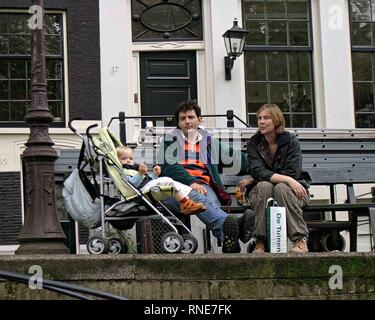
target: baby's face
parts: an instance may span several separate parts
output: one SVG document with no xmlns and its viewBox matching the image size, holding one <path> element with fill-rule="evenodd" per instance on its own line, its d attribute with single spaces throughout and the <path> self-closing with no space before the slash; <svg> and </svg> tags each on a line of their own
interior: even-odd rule
<svg viewBox="0 0 375 320">
<path fill-rule="evenodd" d="M 133 155 L 132 151 L 128 150 L 126 150 L 120 154 L 119 159 L 122 165 L 124 164 L 133 165 L 134 165 L 134 162 Z"/>
</svg>

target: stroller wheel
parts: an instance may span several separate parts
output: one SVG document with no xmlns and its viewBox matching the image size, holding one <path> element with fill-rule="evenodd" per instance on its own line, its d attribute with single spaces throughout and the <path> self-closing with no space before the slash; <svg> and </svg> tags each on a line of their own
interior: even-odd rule
<svg viewBox="0 0 375 320">
<path fill-rule="evenodd" d="M 109 249 L 108 253 L 111 254 L 118 254 L 123 253 L 125 247 L 121 239 L 115 237 L 108 239 L 109 245 Z"/>
<path fill-rule="evenodd" d="M 93 236 L 95 237 L 90 238 L 87 243 L 87 249 L 90 254 L 103 254 L 108 253 L 109 247 L 109 242 L 105 239 L 103 237 L 97 236 Z"/>
<path fill-rule="evenodd" d="M 161 242 L 161 246 L 162 250 L 166 253 L 179 253 L 182 251 L 183 247 L 184 240 L 183 239 L 180 235 L 174 232 L 168 232 L 162 237 Z"/>
<path fill-rule="evenodd" d="M 182 236 L 184 243 L 183 241 L 183 246 L 182 253 L 188 254 L 192 254 L 195 253 L 198 248 L 198 242 L 196 238 L 193 235 L 189 234 L 183 234 Z"/>
</svg>

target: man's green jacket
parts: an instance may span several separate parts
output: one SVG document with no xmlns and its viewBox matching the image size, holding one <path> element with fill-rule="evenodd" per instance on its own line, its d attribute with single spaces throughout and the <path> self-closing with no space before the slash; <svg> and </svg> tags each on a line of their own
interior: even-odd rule
<svg viewBox="0 0 375 320">
<path fill-rule="evenodd" d="M 200 161 L 205 164 L 213 181 L 223 187 L 222 181 L 220 177 L 219 172 L 232 175 L 235 174 L 240 175 L 249 174 L 249 165 L 247 155 L 230 147 L 228 142 L 221 142 L 217 139 L 213 138 L 209 132 L 203 129 L 199 128 L 199 132 L 203 138 L 200 141 Z M 163 176 L 167 176 L 186 185 L 190 185 L 199 181 L 196 177 L 190 175 L 180 163 L 185 160 L 185 142 L 182 131 L 178 128 L 165 135 L 157 155 L 157 162 L 161 167 Z"/>
</svg>

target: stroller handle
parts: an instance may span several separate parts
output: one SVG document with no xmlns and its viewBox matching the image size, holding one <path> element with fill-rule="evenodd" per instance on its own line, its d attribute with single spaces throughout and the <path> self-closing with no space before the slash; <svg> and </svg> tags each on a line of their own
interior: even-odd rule
<svg viewBox="0 0 375 320">
<path fill-rule="evenodd" d="M 68 122 L 68 126 L 72 132 L 79 136 L 79 137 L 85 141 L 85 139 L 83 135 L 81 135 L 73 125 L 73 121 L 79 120 L 83 120 L 83 118 L 81 117 L 75 117 L 77 118 L 73 118 Z M 91 125 L 87 127 L 86 132 L 86 136 L 90 136 L 90 130 L 93 128 L 98 126 L 97 122 L 96 124 Z"/>
<path fill-rule="evenodd" d="M 76 133 L 77 130 L 73 127 L 72 123 L 74 122 L 72 121 L 81 120 L 82 120 L 82 117 L 78 117 L 70 119 L 68 123 L 68 127 L 69 127 L 72 132 L 73 130 L 73 133 Z"/>
<path fill-rule="evenodd" d="M 86 136 L 90 136 L 90 130 L 98 126 L 98 124 L 95 124 L 88 126 L 86 130 Z"/>
</svg>

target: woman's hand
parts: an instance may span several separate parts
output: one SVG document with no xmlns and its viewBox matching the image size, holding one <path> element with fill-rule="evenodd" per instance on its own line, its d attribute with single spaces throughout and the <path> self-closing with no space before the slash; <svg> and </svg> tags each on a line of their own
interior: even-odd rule
<svg viewBox="0 0 375 320">
<path fill-rule="evenodd" d="M 156 164 L 153 168 L 153 174 L 158 177 L 161 173 L 161 167 L 157 165 Z"/>
<path fill-rule="evenodd" d="M 251 176 L 249 176 L 245 178 L 240 180 L 237 185 L 237 187 L 241 192 L 245 192 L 245 190 L 246 186 L 251 184 L 255 181 L 254 180 Z"/>
<path fill-rule="evenodd" d="M 297 197 L 298 199 L 302 199 L 303 197 L 307 195 L 307 191 L 306 190 L 299 182 L 294 179 L 290 177 L 289 181 L 288 179 L 288 184 L 289 186 L 293 191 Z"/>
<path fill-rule="evenodd" d="M 141 175 L 145 175 L 146 174 L 148 169 L 147 170 L 147 166 L 143 163 L 142 162 L 139 166 L 139 172 Z"/>
</svg>

